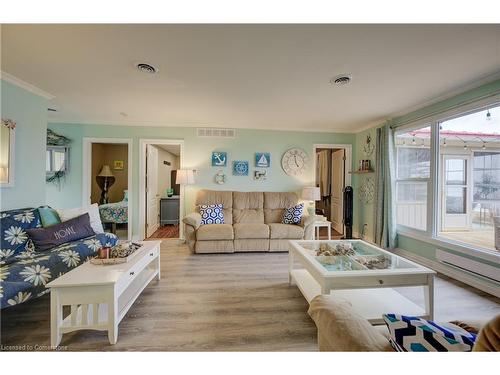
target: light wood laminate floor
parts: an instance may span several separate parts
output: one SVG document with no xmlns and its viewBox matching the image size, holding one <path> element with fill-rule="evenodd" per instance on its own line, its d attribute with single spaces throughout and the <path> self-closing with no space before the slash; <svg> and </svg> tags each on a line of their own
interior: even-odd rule
<svg viewBox="0 0 500 375">
<path fill-rule="evenodd" d="M 297 288 L 287 284 L 287 253 L 265 253 L 198 255 L 191 255 L 185 245 L 179 245 L 178 240 L 164 240 L 161 249 L 162 280 L 152 282 L 138 298 L 119 326 L 118 343 L 113 346 L 109 344 L 106 333 L 95 331 L 81 331 L 63 335 L 61 344 L 66 350 L 171 351 L 317 351 L 315 326 L 307 313 L 308 305 Z M 11 345 L 31 345 L 48 346 L 50 342 L 49 319 L 49 297 L 45 296 L 34 301 L 1 311 L 1 343 L 4 349 Z M 499 300 L 462 284 L 440 276 L 436 281 L 436 319 L 443 321 L 467 316 L 487 318 L 500 313 Z M 405 294 L 418 302 L 421 298 L 421 293 L 405 290 Z"/>
</svg>

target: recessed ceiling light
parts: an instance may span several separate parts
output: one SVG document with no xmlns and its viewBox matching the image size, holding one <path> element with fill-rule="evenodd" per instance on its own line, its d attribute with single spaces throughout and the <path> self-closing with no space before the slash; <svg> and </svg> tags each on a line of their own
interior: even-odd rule
<svg viewBox="0 0 500 375">
<path fill-rule="evenodd" d="M 143 62 L 140 62 L 135 64 L 136 68 L 140 71 L 145 73 L 154 74 L 158 72 L 160 70 L 151 64 Z"/>
<path fill-rule="evenodd" d="M 352 77 L 352 75 L 350 74 L 342 73 L 344 74 L 340 74 L 330 79 L 330 83 L 338 86 L 342 86 L 351 83 Z"/>
</svg>

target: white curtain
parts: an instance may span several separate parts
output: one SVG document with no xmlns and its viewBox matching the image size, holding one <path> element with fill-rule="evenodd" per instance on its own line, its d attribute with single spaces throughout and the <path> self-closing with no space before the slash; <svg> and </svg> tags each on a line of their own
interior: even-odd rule
<svg viewBox="0 0 500 375">
<path fill-rule="evenodd" d="M 320 192 L 322 197 L 329 196 L 330 194 L 330 188 L 331 180 L 330 176 L 329 159 L 329 155 L 330 155 L 328 150 L 323 150 L 318 153 L 318 174 L 319 178 Z"/>
</svg>

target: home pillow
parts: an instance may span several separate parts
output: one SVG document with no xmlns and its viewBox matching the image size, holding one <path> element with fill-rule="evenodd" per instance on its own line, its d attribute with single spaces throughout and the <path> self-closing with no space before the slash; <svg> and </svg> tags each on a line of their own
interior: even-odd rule
<svg viewBox="0 0 500 375">
<path fill-rule="evenodd" d="M 95 235 L 94 231 L 91 226 L 90 221 L 89 214 L 85 212 L 85 214 L 58 224 L 45 228 L 28 229 L 27 232 L 37 251 L 45 251 L 53 248 L 59 245 Z"/>
<path fill-rule="evenodd" d="M 68 220 L 81 215 L 88 212 L 90 219 L 90 223 L 95 233 L 104 233 L 104 231 L 101 220 L 97 203 L 95 203 L 87 207 L 83 207 L 68 209 L 58 209 L 56 210 L 62 222 L 64 222 Z"/>
<path fill-rule="evenodd" d="M 26 250 L 29 246 L 28 236 L 26 231 L 27 229 L 36 228 L 41 226 L 41 221 L 37 208 L 25 208 L 23 209 L 19 209 L 0 212 L 0 262 L 4 262 L 13 257 Z"/>
<path fill-rule="evenodd" d="M 285 224 L 291 224 L 298 225 L 300 224 L 303 212 L 304 205 L 305 204 L 301 203 L 299 204 L 285 209 L 282 216 L 282 223 Z"/>
<path fill-rule="evenodd" d="M 223 204 L 213 204 L 209 205 L 200 205 L 200 214 L 202 219 L 200 225 L 215 224 L 224 224 Z"/>
<path fill-rule="evenodd" d="M 416 352 L 438 351 L 439 352 L 453 351 L 462 352 L 471 351 L 477 336 L 457 326 L 442 326 L 430 321 L 421 318 L 394 314 L 384 314 L 383 318 L 389 330 L 390 336 L 390 341 L 395 350 L 399 351 Z"/>
<path fill-rule="evenodd" d="M 57 224 L 61 223 L 61 220 L 56 210 L 52 209 L 53 208 L 46 206 L 48 207 L 40 207 L 38 208 L 38 212 L 39 212 L 42 225 L 44 228 L 47 227 Z"/>
</svg>

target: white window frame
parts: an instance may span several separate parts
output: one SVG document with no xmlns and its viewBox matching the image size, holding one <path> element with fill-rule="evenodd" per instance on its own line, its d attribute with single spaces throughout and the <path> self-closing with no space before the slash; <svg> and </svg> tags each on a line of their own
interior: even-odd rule
<svg viewBox="0 0 500 375">
<path fill-rule="evenodd" d="M 396 229 L 397 234 L 401 235 L 444 248 L 499 264 L 500 264 L 500 253 L 493 249 L 470 245 L 465 243 L 441 237 L 438 234 L 439 220 L 441 212 L 439 193 L 439 171 L 440 143 L 439 124 L 442 122 L 484 110 L 489 107 L 500 106 L 500 94 L 496 94 L 488 98 L 480 100 L 474 103 L 469 103 L 462 106 L 458 106 L 450 110 L 426 119 L 422 119 L 412 123 L 397 127 L 394 132 L 394 138 L 398 135 L 429 126 L 431 127 L 431 137 L 430 142 L 431 152 L 430 179 L 427 194 L 427 226 L 426 231 L 420 230 L 406 226 L 397 224 Z M 395 165 L 397 169 L 397 153 L 395 153 L 396 156 Z"/>
<path fill-rule="evenodd" d="M 408 145 L 400 146 L 396 145 L 395 162 L 396 179 L 394 184 L 396 192 L 396 196 L 394 201 L 397 206 L 397 196 L 398 182 L 427 182 L 427 215 L 426 230 L 423 230 L 415 228 L 400 224 L 397 224 L 397 229 L 405 231 L 413 231 L 420 235 L 432 235 L 431 226 L 429 222 L 429 197 L 431 193 L 432 167 L 432 149 L 431 152 L 431 161 L 430 159 L 431 167 L 428 178 L 423 178 L 419 177 L 415 178 L 408 178 L 400 179 L 398 174 L 399 166 L 399 158 L 398 156 L 399 148 L 420 148 L 420 146 L 414 146 Z M 426 124 L 424 123 L 417 126 L 398 128 L 394 133 L 394 137 L 399 136 L 397 135 L 408 133 L 414 130 L 425 128 L 431 126 L 431 124 Z M 432 126 L 431 129 L 432 132 Z"/>
</svg>

